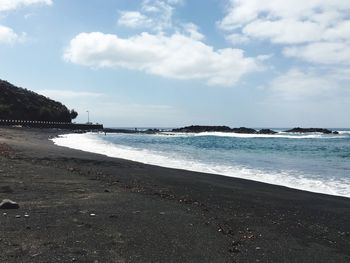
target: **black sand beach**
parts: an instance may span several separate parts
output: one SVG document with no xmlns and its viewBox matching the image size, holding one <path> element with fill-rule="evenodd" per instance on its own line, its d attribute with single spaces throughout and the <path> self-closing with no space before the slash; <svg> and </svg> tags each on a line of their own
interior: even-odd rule
<svg viewBox="0 0 350 263">
<path fill-rule="evenodd" d="M 0 262 L 299 262 L 350 262 L 350 199 L 307 192 L 255 182 L 213 175 L 157 167 L 54 146 L 48 138 L 61 133 L 56 131 L 28 129 L 10 129 L 0 128 L 0 200 L 7 198 L 19 203 L 20 209 L 0 210 Z"/>
</svg>

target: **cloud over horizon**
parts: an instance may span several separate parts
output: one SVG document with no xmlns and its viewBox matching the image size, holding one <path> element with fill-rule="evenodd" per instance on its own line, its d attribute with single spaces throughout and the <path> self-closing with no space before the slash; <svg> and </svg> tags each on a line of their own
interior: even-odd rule
<svg viewBox="0 0 350 263">
<path fill-rule="evenodd" d="M 75 121 L 84 122 L 87 120 L 87 110 L 89 110 L 90 120 L 94 122 L 102 122 L 106 125 L 116 125 L 109 120 L 118 117 L 118 125 L 125 126 L 136 126 L 134 127 L 148 126 L 147 122 L 153 122 L 154 126 L 158 120 L 171 125 L 171 119 L 168 117 L 171 116 L 176 119 L 185 119 L 184 114 L 179 110 L 170 105 L 162 104 L 141 103 L 132 98 L 113 98 L 112 94 L 104 93 L 80 91 L 64 89 L 51 90 L 49 89 L 35 89 L 36 92 L 55 100 L 60 101 L 68 107 L 77 111 L 79 115 Z"/>
<path fill-rule="evenodd" d="M 279 100 L 290 101 L 298 101 L 314 99 L 315 97 L 319 99 L 321 97 L 325 98 L 329 97 L 332 93 L 334 88 L 339 88 L 335 81 L 328 76 L 320 77 L 316 72 L 308 71 L 310 72 L 296 68 L 292 68 L 287 72 L 279 76 L 272 80 L 268 88 L 272 92 L 273 96 Z"/>
</svg>

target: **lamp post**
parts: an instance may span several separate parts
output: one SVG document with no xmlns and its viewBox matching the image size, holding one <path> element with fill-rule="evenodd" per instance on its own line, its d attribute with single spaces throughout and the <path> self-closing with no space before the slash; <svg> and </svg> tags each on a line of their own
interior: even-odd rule
<svg viewBox="0 0 350 263">
<path fill-rule="evenodd" d="M 88 125 L 90 122 L 89 110 L 86 111 L 88 115 Z"/>
</svg>

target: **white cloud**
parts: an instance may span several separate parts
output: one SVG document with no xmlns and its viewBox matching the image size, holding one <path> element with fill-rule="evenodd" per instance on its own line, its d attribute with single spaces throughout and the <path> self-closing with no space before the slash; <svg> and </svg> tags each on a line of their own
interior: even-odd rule
<svg viewBox="0 0 350 263">
<path fill-rule="evenodd" d="M 121 15 L 118 20 L 118 25 L 120 25 L 132 28 L 148 28 L 152 30 L 160 32 L 173 27 L 173 15 L 175 7 L 183 3 L 183 0 L 143 0 L 139 11 L 121 11 Z"/>
<path fill-rule="evenodd" d="M 25 14 L 24 17 L 24 18 L 28 20 L 29 19 L 35 16 L 35 13 L 27 13 L 29 14 Z"/>
<path fill-rule="evenodd" d="M 199 32 L 199 27 L 193 23 L 186 23 L 188 24 L 184 24 L 184 29 L 186 33 L 188 33 L 191 38 L 195 40 L 201 40 L 205 39 L 205 36 Z"/>
<path fill-rule="evenodd" d="M 260 20 L 258 19 L 245 26 L 242 30 L 244 36 L 248 36 L 251 38 L 256 38 L 267 39 L 274 43 L 295 44 L 316 41 L 320 40 L 322 31 L 322 27 L 316 23 L 308 21 L 300 21 L 284 19 L 279 20 L 275 21 L 265 20 Z"/>
<path fill-rule="evenodd" d="M 310 62 L 330 64 L 335 63 L 344 64 L 344 58 L 348 58 L 350 46 L 350 20 L 349 16 L 350 8 L 350 1 L 338 0 L 296 0 L 292 1 L 278 0 L 229 0 L 228 11 L 226 15 L 218 24 L 221 29 L 228 31 L 228 40 L 232 38 L 231 42 L 242 40 L 264 40 L 284 45 L 293 46 L 285 50 L 284 54 L 304 59 Z M 323 52 L 319 59 L 315 59 L 315 54 L 319 51 Z M 296 54 L 299 52 L 303 54 Z"/>
<path fill-rule="evenodd" d="M 168 4 L 175 5 L 179 5 L 184 3 L 186 1 L 184 0 L 167 0 Z"/>
<path fill-rule="evenodd" d="M 258 55 L 256 58 L 261 61 L 265 61 L 270 59 L 275 55 L 271 54 L 261 54 L 263 55 Z"/>
<path fill-rule="evenodd" d="M 350 20 L 345 20 L 347 21 L 343 21 L 333 26 L 334 27 L 327 28 L 323 35 L 323 39 L 329 41 L 341 41 L 343 40 L 350 41 Z"/>
<path fill-rule="evenodd" d="M 229 5 L 227 14 L 219 23 L 220 27 L 226 30 L 230 30 L 243 27 L 248 24 L 256 20 L 278 21 L 282 19 L 300 21 L 314 21 L 327 26 L 344 19 L 347 17 L 347 13 L 350 9 L 350 2 L 342 0 L 296 0 L 292 1 L 278 0 L 229 0 Z"/>
<path fill-rule="evenodd" d="M 322 97 L 327 98 L 334 93 L 339 86 L 336 80 L 329 76 L 321 76 L 319 73 L 311 71 L 303 71 L 297 68 L 294 68 L 272 80 L 268 88 L 273 95 L 277 101 L 282 99 L 287 101 L 302 100 L 309 100 L 313 98 L 318 98 Z"/>
<path fill-rule="evenodd" d="M 350 47 L 349 43 L 345 43 L 337 42 L 339 43 L 327 42 L 321 42 L 317 43 L 314 43 L 303 46 L 289 47 L 284 49 L 284 54 L 289 57 L 294 57 L 302 59 L 313 63 L 332 64 L 350 65 Z"/>
<path fill-rule="evenodd" d="M 200 41 L 178 33 L 168 36 L 161 34 L 154 34 L 144 33 L 128 38 L 120 38 L 115 35 L 94 32 L 92 33 L 81 33 L 72 39 L 64 54 L 64 59 L 69 62 L 86 66 L 101 68 L 105 67 L 116 68 L 124 68 L 141 71 L 151 74 L 169 78 L 180 79 L 202 80 L 211 85 L 217 85 L 228 86 L 233 85 L 238 82 L 243 75 L 258 70 L 257 60 L 253 58 L 245 57 L 243 50 L 229 48 L 216 50 Z"/>
<path fill-rule="evenodd" d="M 268 126 L 275 125 L 281 127 L 287 126 L 340 127 L 346 126 L 349 123 L 347 115 L 350 109 L 349 70 L 340 69 L 337 67 L 330 71 L 329 69 L 321 70 L 317 67 L 307 68 L 294 68 L 283 73 L 271 81 L 268 85 L 264 87 L 267 96 L 257 104 L 259 119 L 271 124 L 266 125 Z M 280 124 L 273 123 L 278 119 Z"/>
<path fill-rule="evenodd" d="M 232 44 L 234 45 L 239 44 L 245 43 L 249 42 L 250 38 L 246 36 L 241 34 L 237 34 L 233 33 L 234 34 L 231 34 L 227 36 L 226 35 L 226 40 Z"/>
<path fill-rule="evenodd" d="M 0 12 L 14 10 L 21 7 L 37 4 L 51 5 L 52 4 L 52 0 L 0 0 Z M 2 25 L 0 25 L 0 44 L 13 44 L 19 42 L 24 42 L 26 39 L 26 33 L 17 34 L 12 28 Z M 24 17 L 27 18 L 27 15 Z"/>
<path fill-rule="evenodd" d="M 118 25 L 120 25 L 132 28 L 145 27 L 147 27 L 151 25 L 153 21 L 146 16 L 137 11 L 123 11 L 122 10 L 121 15 L 118 21 Z"/>
<path fill-rule="evenodd" d="M 0 25 L 0 44 L 12 44 L 17 42 L 21 42 L 25 40 L 26 34 L 24 33 L 20 34 L 15 33 L 13 29 L 5 26 Z"/>
<path fill-rule="evenodd" d="M 334 69 L 330 72 L 330 73 L 334 79 L 336 79 L 340 81 L 344 81 L 346 82 L 350 81 L 350 67 L 346 67 L 342 68 L 338 67 Z M 347 86 L 349 87 L 349 93 L 350 91 L 349 83 Z"/>
<path fill-rule="evenodd" d="M 53 1 L 51 0 L 0 0 L 0 11 L 5 11 L 14 10 L 21 7 L 37 4 L 46 5 L 52 5 Z"/>
</svg>

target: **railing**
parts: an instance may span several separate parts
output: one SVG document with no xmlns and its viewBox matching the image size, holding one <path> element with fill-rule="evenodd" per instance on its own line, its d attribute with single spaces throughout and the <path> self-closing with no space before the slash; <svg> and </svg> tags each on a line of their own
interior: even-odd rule
<svg viewBox="0 0 350 263">
<path fill-rule="evenodd" d="M 56 128 L 60 129 L 81 130 L 99 130 L 103 129 L 103 125 L 99 124 L 79 124 L 67 122 L 55 122 L 45 121 L 23 120 L 16 120 L 0 119 L 0 126 L 20 126 L 34 128 Z"/>
</svg>

